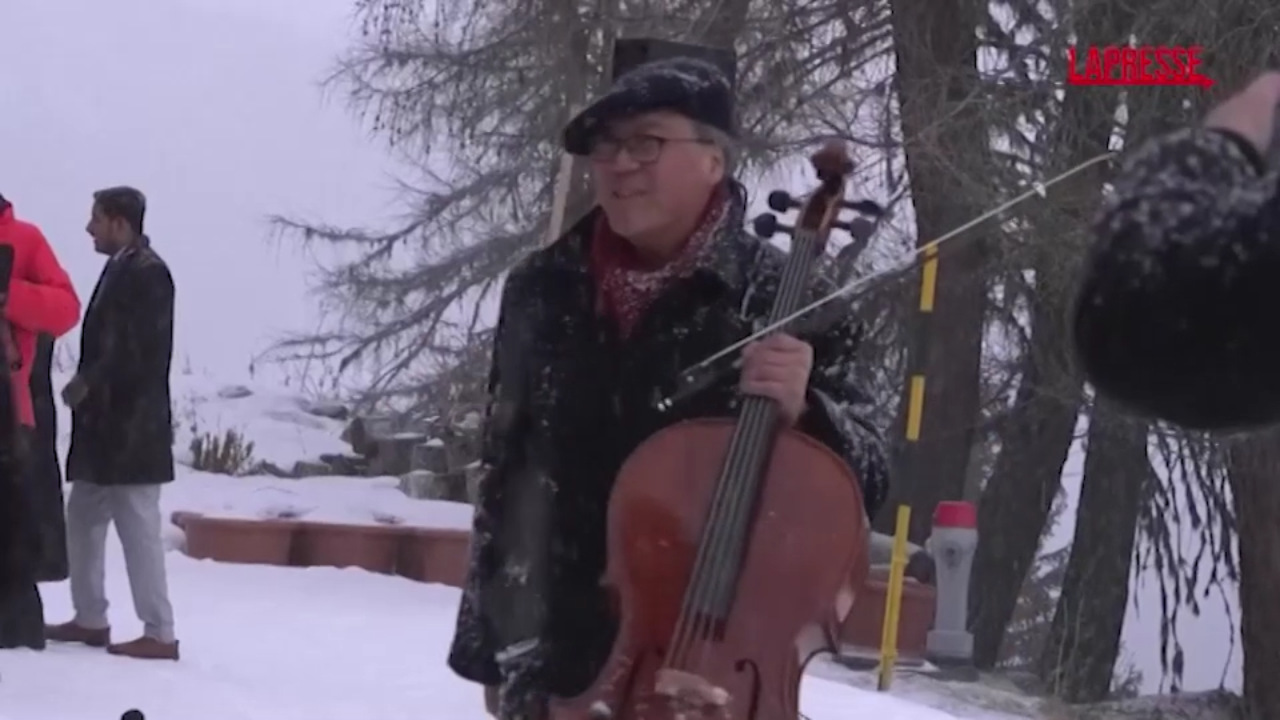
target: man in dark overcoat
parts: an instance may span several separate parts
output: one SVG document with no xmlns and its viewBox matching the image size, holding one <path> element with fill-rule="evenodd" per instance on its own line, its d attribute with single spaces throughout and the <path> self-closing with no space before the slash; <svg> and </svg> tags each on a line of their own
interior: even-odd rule
<svg viewBox="0 0 1280 720">
<path fill-rule="evenodd" d="M 146 204 L 140 190 L 120 186 L 96 192 L 87 229 L 98 252 L 109 256 L 85 314 L 78 371 L 61 395 L 72 411 L 72 434 L 66 477 L 72 485 L 67 503 L 68 550 L 74 619 L 46 629 L 49 639 L 106 648 L 109 653 L 137 658 L 177 660 L 179 655 L 169 594 L 162 537 L 161 488 L 174 479 L 170 383 L 173 335 L 174 285 L 169 269 L 142 230 Z M 108 528 L 113 522 L 120 538 L 136 612 L 144 627 L 144 636 L 124 643 L 111 644 L 105 589 L 105 550 Z"/>
<path fill-rule="evenodd" d="M 783 422 L 821 441 L 846 461 L 858 477 L 867 513 L 875 513 L 885 498 L 887 476 L 881 434 L 857 411 L 860 400 L 853 363 L 862 329 L 849 319 L 810 337 L 777 334 L 747 347 L 742 369 L 665 411 L 656 402 L 675 391 L 680 371 L 748 335 L 762 321 L 774 300 L 784 258 L 782 252 L 744 231 L 745 189 L 731 175 L 735 151 L 731 87 L 722 71 L 698 60 L 653 61 L 622 76 L 608 93 L 571 122 L 563 136 L 565 151 L 588 159 L 598 207 L 559 240 L 527 257 L 510 272 L 503 290 L 493 354 L 490 406 L 482 455 L 489 470 L 481 485 L 473 529 L 473 555 L 449 662 L 456 674 L 487 687 L 490 710 L 503 718 L 536 718 L 548 695 L 572 696 L 586 689 L 600 670 L 616 634 L 616 618 L 601 580 L 606 562 L 606 509 L 612 485 L 624 459 L 649 435 L 682 419 L 733 416 L 745 394 L 775 400 Z"/>
</svg>

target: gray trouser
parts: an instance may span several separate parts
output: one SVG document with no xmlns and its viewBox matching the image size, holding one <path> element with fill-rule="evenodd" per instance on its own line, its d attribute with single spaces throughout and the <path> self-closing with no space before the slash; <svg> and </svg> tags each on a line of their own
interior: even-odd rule
<svg viewBox="0 0 1280 720">
<path fill-rule="evenodd" d="M 173 613 L 169 598 L 162 535 L 162 517 L 159 502 L 162 487 L 158 485 L 103 486 L 81 481 L 72 482 L 67 511 L 68 554 L 71 591 L 76 623 L 83 627 L 95 629 L 108 627 L 108 602 L 105 590 L 105 549 L 108 527 L 114 521 L 122 546 L 136 614 L 144 625 L 144 635 L 164 642 L 175 640 Z"/>
</svg>

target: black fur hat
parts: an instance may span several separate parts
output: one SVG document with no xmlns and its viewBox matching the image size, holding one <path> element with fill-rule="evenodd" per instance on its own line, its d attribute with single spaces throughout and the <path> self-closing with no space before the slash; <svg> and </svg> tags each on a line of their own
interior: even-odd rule
<svg viewBox="0 0 1280 720">
<path fill-rule="evenodd" d="M 673 111 L 732 136 L 736 136 L 731 82 L 722 71 L 709 62 L 690 58 L 670 58 L 644 64 L 622 75 L 605 94 L 571 120 L 562 134 L 564 150 L 571 155 L 587 155 L 597 134 L 612 121 L 645 113 L 663 110 Z"/>
</svg>

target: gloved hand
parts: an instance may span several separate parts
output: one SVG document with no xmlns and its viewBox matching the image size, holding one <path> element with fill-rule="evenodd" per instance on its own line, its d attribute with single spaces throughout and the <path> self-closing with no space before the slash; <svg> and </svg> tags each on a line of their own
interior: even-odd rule
<svg viewBox="0 0 1280 720">
<path fill-rule="evenodd" d="M 78 373 L 64 388 L 61 393 L 62 398 L 67 407 L 74 409 L 87 395 L 89 389 L 87 384 Z"/>
</svg>

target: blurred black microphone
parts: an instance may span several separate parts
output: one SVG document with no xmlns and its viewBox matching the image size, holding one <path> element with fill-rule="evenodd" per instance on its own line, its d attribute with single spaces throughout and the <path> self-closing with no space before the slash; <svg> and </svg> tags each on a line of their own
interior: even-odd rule
<svg viewBox="0 0 1280 720">
<path fill-rule="evenodd" d="M 131 709 L 124 712 L 119 720 L 145 720 L 144 714 L 140 711 L 136 709 Z"/>
<path fill-rule="evenodd" d="M 1280 423 L 1280 335 L 1275 329 L 1274 288 L 1280 277 L 1272 277 L 1280 237 L 1253 237 L 1251 227 L 1219 229 L 1227 236 L 1204 235 L 1193 242 L 1205 244 L 1204 261 L 1194 264 L 1194 247 L 1163 243 L 1152 237 L 1142 246 L 1123 245 L 1123 239 L 1105 236 L 1096 242 L 1077 302 L 1072 334 L 1081 370 L 1098 392 L 1139 415 L 1195 430 L 1223 432 L 1248 431 Z M 1262 157 L 1270 174 L 1280 170 L 1280 115 L 1274 117 L 1271 143 Z M 1237 254 L 1251 254 L 1257 261 L 1220 269 L 1215 258 L 1231 249 Z M 1152 282 L 1126 274 L 1134 271 L 1136 257 L 1161 274 Z M 1117 247 L 1125 248 L 1125 262 L 1118 261 Z M 1164 271 L 1166 252 L 1173 265 Z M 1205 206 L 1200 212 L 1212 215 L 1214 208 Z M 1148 175 L 1142 182 L 1160 182 Z"/>
</svg>

